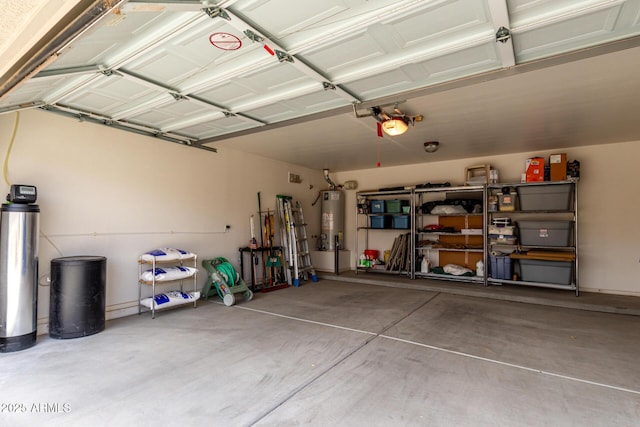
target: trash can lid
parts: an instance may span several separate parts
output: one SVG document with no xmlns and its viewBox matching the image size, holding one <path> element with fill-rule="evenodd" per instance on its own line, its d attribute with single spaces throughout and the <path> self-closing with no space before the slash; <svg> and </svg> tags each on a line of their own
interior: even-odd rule
<svg viewBox="0 0 640 427">
<path fill-rule="evenodd" d="M 51 263 L 63 263 L 67 264 L 76 263 L 83 264 L 93 262 L 99 262 L 106 261 L 106 257 L 102 256 L 97 256 L 82 255 L 78 256 L 72 256 L 62 257 L 56 258 L 51 260 Z"/>
</svg>

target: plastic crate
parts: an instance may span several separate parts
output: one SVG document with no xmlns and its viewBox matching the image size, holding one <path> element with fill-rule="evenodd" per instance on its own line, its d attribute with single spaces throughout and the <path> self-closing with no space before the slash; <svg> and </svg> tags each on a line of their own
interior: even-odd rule
<svg viewBox="0 0 640 427">
<path fill-rule="evenodd" d="M 370 205 L 370 212 L 373 213 L 385 213 L 385 201 L 383 200 L 371 200 Z"/>
<path fill-rule="evenodd" d="M 513 264 L 511 259 L 508 255 L 506 256 L 500 256 L 490 255 L 490 276 L 495 279 L 511 280 L 513 275 Z"/>
<path fill-rule="evenodd" d="M 402 213 L 403 211 L 403 207 L 407 206 L 408 208 L 409 204 L 409 200 L 402 200 L 396 199 L 394 200 L 387 200 L 386 203 L 386 212 L 389 213 Z"/>
<path fill-rule="evenodd" d="M 409 229 L 410 227 L 410 219 L 409 215 L 395 215 L 394 214 L 392 224 L 393 222 L 393 228 L 396 229 Z"/>
<path fill-rule="evenodd" d="M 519 198 L 520 210 L 525 211 L 531 211 L 535 210 L 546 211 L 563 211 L 572 209 L 572 201 L 573 185 L 569 183 L 565 184 L 536 185 L 526 186 L 518 186 L 517 191 Z"/>
<path fill-rule="evenodd" d="M 562 285 L 571 285 L 573 274 L 573 262 L 569 261 L 556 261 L 519 259 L 521 278 L 524 281 L 557 284 Z"/>
<path fill-rule="evenodd" d="M 571 232 L 573 225 L 573 221 L 568 220 L 550 221 L 526 221 L 516 221 L 519 233 L 520 243 L 525 246 L 541 246 L 560 247 L 569 246 L 571 241 Z"/>
<path fill-rule="evenodd" d="M 370 228 L 379 229 L 391 228 L 392 222 L 392 218 L 389 216 L 381 215 L 377 215 L 373 216 L 374 215 L 370 216 Z"/>
</svg>

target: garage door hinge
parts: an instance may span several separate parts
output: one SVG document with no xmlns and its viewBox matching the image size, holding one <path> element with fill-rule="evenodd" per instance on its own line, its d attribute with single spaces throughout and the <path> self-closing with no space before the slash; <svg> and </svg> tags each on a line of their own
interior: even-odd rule
<svg viewBox="0 0 640 427">
<path fill-rule="evenodd" d="M 204 8 L 203 11 L 211 18 L 215 18 L 220 17 L 230 22 L 231 18 L 224 9 L 223 9 L 219 7 L 207 7 L 209 8 Z"/>
<path fill-rule="evenodd" d="M 275 50 L 276 55 L 279 61 L 282 62 L 287 62 L 294 63 L 294 58 L 289 54 L 285 52 L 279 50 Z"/>
<path fill-rule="evenodd" d="M 496 42 L 506 43 L 511 37 L 511 30 L 503 26 L 501 26 L 497 31 L 495 37 L 496 35 Z"/>
<path fill-rule="evenodd" d="M 257 34 L 253 31 L 249 29 L 247 29 L 243 32 L 251 41 L 256 42 L 261 42 L 265 39 L 263 37 Z"/>
</svg>

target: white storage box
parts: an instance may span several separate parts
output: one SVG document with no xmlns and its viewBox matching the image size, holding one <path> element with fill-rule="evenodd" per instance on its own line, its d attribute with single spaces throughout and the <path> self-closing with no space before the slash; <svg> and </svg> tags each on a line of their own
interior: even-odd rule
<svg viewBox="0 0 640 427">
<path fill-rule="evenodd" d="M 498 244 L 515 245 L 517 242 L 517 237 L 515 236 L 497 235 L 490 234 L 489 236 L 491 245 L 492 244 Z"/>
<path fill-rule="evenodd" d="M 515 233 L 515 226 L 502 226 L 490 225 L 489 228 L 489 234 L 494 235 L 498 235 L 513 236 Z"/>
<path fill-rule="evenodd" d="M 464 228 L 462 229 L 461 230 L 461 234 L 466 235 L 481 235 L 483 234 L 483 230 L 481 229 L 474 229 Z"/>
</svg>

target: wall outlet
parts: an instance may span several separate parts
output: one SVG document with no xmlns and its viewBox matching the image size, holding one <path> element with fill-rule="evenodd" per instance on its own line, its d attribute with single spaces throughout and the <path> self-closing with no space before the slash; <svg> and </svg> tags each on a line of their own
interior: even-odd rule
<svg viewBox="0 0 640 427">
<path fill-rule="evenodd" d="M 288 182 L 291 183 L 301 183 L 302 181 L 300 176 L 301 175 L 290 172 L 288 174 Z"/>
</svg>

